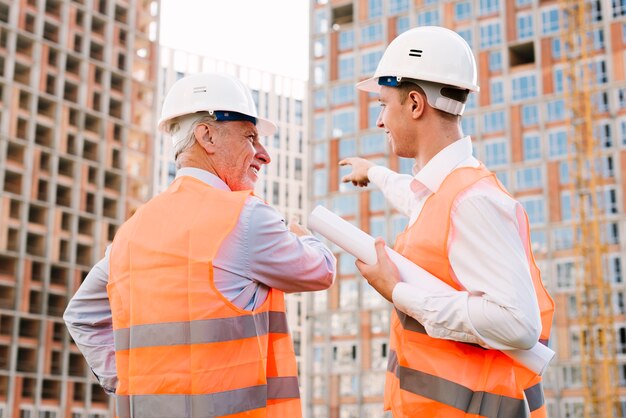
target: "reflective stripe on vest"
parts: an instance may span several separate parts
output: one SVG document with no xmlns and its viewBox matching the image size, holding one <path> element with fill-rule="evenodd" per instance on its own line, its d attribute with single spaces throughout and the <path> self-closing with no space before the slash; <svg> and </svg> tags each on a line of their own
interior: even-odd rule
<svg viewBox="0 0 626 418">
<path fill-rule="evenodd" d="M 116 413 L 119 418 L 142 418 L 167 417 L 174 418 L 178 417 L 211 418 L 240 413 L 266 407 L 266 400 L 277 399 L 299 398 L 298 382 L 296 377 L 269 377 L 267 385 L 263 385 L 209 394 L 189 395 L 172 395 L 168 394 L 154 395 L 144 395 L 116 396 Z"/>
<path fill-rule="evenodd" d="M 396 352 L 390 349 L 388 367 L 387 371 L 396 376 L 400 381 L 400 388 L 407 391 L 458 409 L 466 413 L 479 415 L 486 418 L 496 418 L 500 417 L 515 418 L 528 418 L 526 403 L 530 412 L 541 408 L 545 401 L 541 382 L 523 391 L 527 400 L 523 400 L 481 391 L 475 391 L 449 380 L 405 367 L 399 365 Z"/>
<path fill-rule="evenodd" d="M 135 325 L 130 328 L 122 328 L 114 331 L 116 351 L 134 348 L 211 343 L 235 340 L 265 335 L 269 333 L 287 334 L 288 330 L 286 314 L 282 312 L 269 311 L 256 314 L 226 318 L 209 319 L 186 322 L 174 322 L 154 324 Z"/>
</svg>

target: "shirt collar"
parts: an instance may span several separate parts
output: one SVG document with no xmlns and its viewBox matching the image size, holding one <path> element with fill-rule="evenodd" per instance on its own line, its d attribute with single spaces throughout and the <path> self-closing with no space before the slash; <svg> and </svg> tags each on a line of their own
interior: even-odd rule
<svg viewBox="0 0 626 418">
<path fill-rule="evenodd" d="M 221 190 L 227 191 L 231 191 L 228 185 L 224 182 L 218 177 L 212 173 L 208 171 L 201 169 L 193 167 L 184 167 L 177 170 L 176 175 L 176 179 L 183 176 L 189 176 L 201 181 L 211 186 Z"/>
<path fill-rule="evenodd" d="M 432 192 L 436 192 L 446 177 L 451 172 L 464 161 L 472 156 L 472 146 L 470 137 L 466 136 L 450 144 L 440 151 L 419 171 L 414 175 L 414 180 L 422 184 Z"/>
</svg>

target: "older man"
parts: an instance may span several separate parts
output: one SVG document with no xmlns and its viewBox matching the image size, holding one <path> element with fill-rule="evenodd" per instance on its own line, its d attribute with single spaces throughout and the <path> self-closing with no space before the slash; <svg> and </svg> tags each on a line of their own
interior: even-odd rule
<svg viewBox="0 0 626 418">
<path fill-rule="evenodd" d="M 262 167 L 271 161 L 258 136 L 274 134 L 275 124 L 258 116 L 250 91 L 236 78 L 219 74 L 198 74 L 181 79 L 172 87 L 164 102 L 159 128 L 172 136 L 178 173 L 170 188 L 145 204 L 121 227 L 103 259 L 92 269 L 63 315 L 70 332 L 106 392 L 116 393 L 118 417 L 301 416 L 295 356 L 286 321 L 283 293 L 327 289 L 334 280 L 335 260 L 331 252 L 297 223 L 287 228 L 281 214 L 251 193 Z"/>
</svg>

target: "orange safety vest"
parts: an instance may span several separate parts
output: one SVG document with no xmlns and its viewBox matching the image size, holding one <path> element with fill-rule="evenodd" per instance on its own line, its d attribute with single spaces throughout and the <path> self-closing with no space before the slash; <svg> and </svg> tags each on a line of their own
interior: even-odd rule
<svg viewBox="0 0 626 418">
<path fill-rule="evenodd" d="M 232 192 L 219 190 L 191 177 L 180 177 L 167 190 L 143 206 L 121 227 L 114 240 L 110 255 L 110 275 L 107 289 L 112 309 L 117 371 L 119 382 L 116 392 L 117 416 L 122 417 L 301 417 L 301 408 L 295 354 L 288 330 L 283 293 L 272 288 L 265 302 L 257 310 L 249 311 L 236 307 L 217 290 L 214 283 L 212 261 L 223 241 L 235 226 L 250 191 Z"/>
<path fill-rule="evenodd" d="M 396 309 L 392 314 L 389 358 L 385 389 L 385 410 L 391 409 L 395 417 L 439 417 L 444 418 L 479 417 L 546 418 L 546 412 L 541 377 L 497 350 L 487 350 L 477 345 L 430 337 L 418 321 Z M 454 170 L 443 182 L 439 190 L 428 198 L 417 220 L 398 237 L 395 247 L 397 251 L 447 284 L 459 290 L 458 284 L 452 279 L 447 247 L 452 205 L 458 195 L 482 179 L 487 178 L 507 193 L 493 174 L 482 166 L 478 168 L 462 168 Z M 542 326 L 541 339 L 546 343 L 550 334 L 554 304 L 542 283 L 539 271 L 530 252 L 528 260 L 541 314 Z M 530 249 L 528 222 L 527 216 L 525 229 L 528 248 Z"/>
</svg>

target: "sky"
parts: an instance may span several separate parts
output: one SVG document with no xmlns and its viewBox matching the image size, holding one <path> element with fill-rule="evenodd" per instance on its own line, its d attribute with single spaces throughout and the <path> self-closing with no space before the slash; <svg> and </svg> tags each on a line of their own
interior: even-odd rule
<svg viewBox="0 0 626 418">
<path fill-rule="evenodd" d="M 304 80 L 308 79 L 308 15 L 309 1 L 303 0 L 161 0 L 160 40 L 162 45 L 243 65 L 298 79 Z"/>
</svg>

